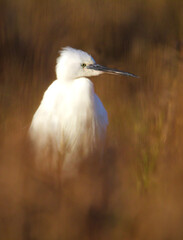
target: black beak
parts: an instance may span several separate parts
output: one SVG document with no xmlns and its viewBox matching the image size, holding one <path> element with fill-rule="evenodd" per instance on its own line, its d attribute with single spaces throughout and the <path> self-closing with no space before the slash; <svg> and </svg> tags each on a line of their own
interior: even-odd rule
<svg viewBox="0 0 183 240">
<path fill-rule="evenodd" d="M 91 64 L 86 67 L 89 69 L 90 69 L 103 72 L 104 73 L 114 74 L 119 75 L 123 75 L 132 77 L 139 78 L 139 77 L 133 74 L 119 70 L 115 69 L 102 66 L 98 64 Z"/>
</svg>

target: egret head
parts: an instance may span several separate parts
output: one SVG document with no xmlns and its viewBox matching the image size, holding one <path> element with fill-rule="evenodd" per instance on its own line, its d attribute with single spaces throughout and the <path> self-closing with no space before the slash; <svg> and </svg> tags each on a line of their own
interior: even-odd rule
<svg viewBox="0 0 183 240">
<path fill-rule="evenodd" d="M 96 63 L 92 56 L 85 52 L 81 50 L 76 49 L 69 47 L 65 47 L 61 52 L 60 50 L 60 55 L 57 59 L 56 70 L 57 77 L 58 79 L 69 80 L 74 80 L 74 79 L 82 77 L 95 76 L 105 73 L 116 74 L 129 76 L 134 77 L 138 77 L 133 74 L 115 69 L 110 68 L 102 66 Z"/>
</svg>

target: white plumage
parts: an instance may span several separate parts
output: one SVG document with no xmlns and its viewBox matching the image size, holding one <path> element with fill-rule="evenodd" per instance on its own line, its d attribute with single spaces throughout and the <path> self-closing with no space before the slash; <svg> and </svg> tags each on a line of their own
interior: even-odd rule
<svg viewBox="0 0 183 240">
<path fill-rule="evenodd" d="M 31 125 L 29 130 L 30 136 L 37 150 L 38 158 L 45 156 L 50 149 L 55 157 L 53 158 L 55 162 L 52 164 L 57 164 L 58 158 L 58 152 L 64 156 L 64 168 L 68 170 L 71 169 L 71 166 L 75 166 L 76 158 L 82 158 L 87 156 L 99 148 L 102 148 L 108 123 L 107 113 L 102 103 L 94 91 L 93 83 L 86 77 L 89 76 L 95 76 L 105 72 L 134 76 L 134 75 L 113 69 L 106 68 L 96 64 L 94 60 L 90 55 L 83 51 L 74 49 L 66 46 L 61 52 L 61 56 L 57 59 L 56 71 L 57 79 L 49 86 L 44 95 L 40 105 L 33 117 Z"/>
</svg>

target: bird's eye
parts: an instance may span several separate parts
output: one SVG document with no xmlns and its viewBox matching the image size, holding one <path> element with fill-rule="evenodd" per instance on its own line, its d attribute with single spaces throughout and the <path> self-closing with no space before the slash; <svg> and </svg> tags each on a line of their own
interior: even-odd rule
<svg viewBox="0 0 183 240">
<path fill-rule="evenodd" d="M 85 65 L 87 64 L 83 63 L 81 65 L 83 68 L 87 66 Z"/>
</svg>

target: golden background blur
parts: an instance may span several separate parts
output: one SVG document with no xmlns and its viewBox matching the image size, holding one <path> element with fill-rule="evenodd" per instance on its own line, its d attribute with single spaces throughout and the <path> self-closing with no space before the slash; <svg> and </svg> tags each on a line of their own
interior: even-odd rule
<svg viewBox="0 0 183 240">
<path fill-rule="evenodd" d="M 0 146 L 0 240 L 66 240 L 74 239 L 154 240 L 183 240 L 183 96 L 182 92 L 183 86 L 183 0 L 99 0 L 51 0 L 0 0 Z M 91 79 L 94 83 L 96 92 L 101 99 L 108 113 L 109 119 L 108 137 L 103 169 L 98 169 L 95 160 L 85 173 L 66 186 L 61 188 L 55 185 L 53 180 L 39 175 L 32 166 L 33 157 L 27 139 L 27 132 L 32 116 L 39 104 L 44 91 L 55 78 L 55 64 L 58 51 L 65 46 L 70 46 L 81 49 L 91 54 L 98 63 L 131 72 L 140 76 L 140 80 L 124 77 L 104 75 Z"/>
</svg>

